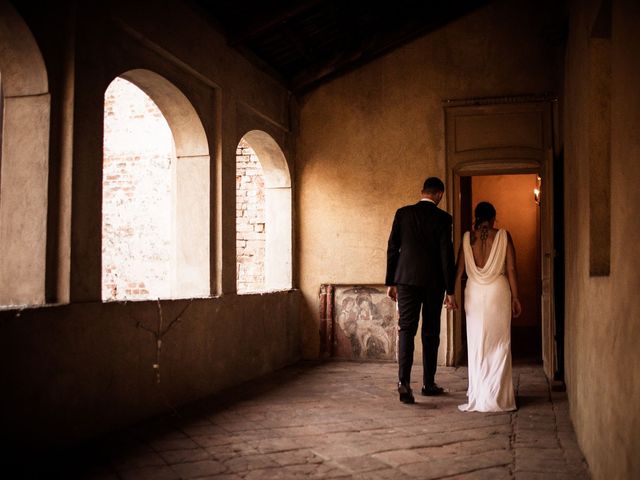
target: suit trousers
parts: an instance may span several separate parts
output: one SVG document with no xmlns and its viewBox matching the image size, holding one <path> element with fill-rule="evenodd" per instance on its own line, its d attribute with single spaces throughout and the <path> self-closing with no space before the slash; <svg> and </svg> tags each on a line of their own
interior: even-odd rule
<svg viewBox="0 0 640 480">
<path fill-rule="evenodd" d="M 420 313 L 422 309 L 422 325 L 421 334 L 423 357 L 423 385 L 429 385 L 434 383 L 437 364 L 437 358 L 440 339 L 440 319 L 444 296 L 444 289 L 440 290 L 418 286 L 398 284 L 397 287 L 399 316 L 398 347 L 399 382 L 410 386 L 411 374 L 415 346 L 414 344 L 420 317 Z"/>
</svg>

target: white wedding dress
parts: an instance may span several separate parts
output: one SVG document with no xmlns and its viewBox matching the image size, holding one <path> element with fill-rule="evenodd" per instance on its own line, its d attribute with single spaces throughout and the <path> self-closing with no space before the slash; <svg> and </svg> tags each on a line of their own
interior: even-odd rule
<svg viewBox="0 0 640 480">
<path fill-rule="evenodd" d="M 487 262 L 482 269 L 476 266 L 470 242 L 470 232 L 465 232 L 463 239 L 463 249 L 468 279 L 464 296 L 467 330 L 468 356 L 468 403 L 457 407 L 462 411 L 494 412 L 516 410 L 512 378 L 510 325 L 511 321 L 511 295 L 508 280 L 505 274 L 506 253 L 508 241 L 507 232 L 501 229 L 496 233 Z"/>
</svg>

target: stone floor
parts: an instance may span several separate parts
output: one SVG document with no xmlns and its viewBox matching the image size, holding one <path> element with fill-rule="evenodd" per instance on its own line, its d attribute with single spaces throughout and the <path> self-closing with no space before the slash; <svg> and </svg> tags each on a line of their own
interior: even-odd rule
<svg viewBox="0 0 640 480">
<path fill-rule="evenodd" d="M 404 405 L 398 401 L 394 386 L 395 364 L 331 362 L 320 364 L 302 363 L 229 391 L 165 417 L 146 422 L 93 443 L 83 451 L 76 451 L 75 460 L 41 478 L 134 479 L 162 480 L 199 478 L 224 479 L 318 479 L 339 478 L 362 479 L 587 479 L 589 473 L 570 424 L 566 394 L 551 392 L 540 366 L 514 366 L 514 374 L 519 410 L 510 414 L 460 413 L 455 406 L 465 402 L 466 368 L 439 368 L 437 381 L 449 391 L 441 397 L 416 397 L 416 405 Z M 421 378 L 421 370 L 416 367 L 415 378 Z"/>
</svg>

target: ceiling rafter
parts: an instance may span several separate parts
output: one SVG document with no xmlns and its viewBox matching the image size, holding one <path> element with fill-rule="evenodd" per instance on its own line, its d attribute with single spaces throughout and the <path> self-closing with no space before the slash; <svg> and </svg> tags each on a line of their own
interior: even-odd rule
<svg viewBox="0 0 640 480">
<path fill-rule="evenodd" d="M 278 29 L 283 25 L 300 14 L 309 10 L 321 3 L 324 0 L 299 0 L 301 1 L 279 2 L 260 1 L 248 2 L 243 2 L 244 7 L 232 15 L 234 19 L 233 27 L 228 33 L 229 44 L 233 46 L 246 43 L 262 35 Z M 212 2 L 214 6 L 219 2 L 214 1 Z M 232 2 L 236 4 L 239 2 Z"/>
<path fill-rule="evenodd" d="M 376 2 L 369 0 L 242 0 L 193 0 L 226 35 L 229 44 L 245 54 L 257 66 L 274 75 L 295 93 L 303 94 L 332 79 L 358 67 L 446 24 L 493 0 L 400 0 Z"/>
</svg>

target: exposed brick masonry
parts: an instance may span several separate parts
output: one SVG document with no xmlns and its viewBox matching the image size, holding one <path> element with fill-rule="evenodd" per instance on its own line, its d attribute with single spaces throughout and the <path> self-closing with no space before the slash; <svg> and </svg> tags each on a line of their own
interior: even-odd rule
<svg viewBox="0 0 640 480">
<path fill-rule="evenodd" d="M 102 248 L 103 270 L 102 296 L 104 300 L 166 298 L 171 295 L 172 201 L 172 164 L 175 160 L 175 147 L 170 129 L 164 117 L 154 102 L 136 86 L 125 80 L 118 78 L 111 83 L 105 94 L 104 144 Z"/>
<path fill-rule="evenodd" d="M 239 293 L 262 291 L 265 287 L 264 261 L 265 257 L 265 199 L 263 171 L 257 156 L 248 144 L 243 139 L 238 146 L 236 154 L 237 163 L 236 168 L 236 202 L 237 288 Z"/>
<path fill-rule="evenodd" d="M 171 132 L 162 114 L 153 101 L 136 86 L 122 79 L 115 79 L 105 94 L 103 195 L 103 276 L 102 298 L 108 300 L 167 298 L 171 296 L 170 287 L 172 235 L 171 201 L 172 163 L 175 159 L 175 149 Z M 257 156 L 245 141 L 241 141 L 237 150 L 236 186 L 237 190 L 237 288 L 240 293 L 263 291 L 265 287 L 265 199 L 263 171 Z"/>
</svg>

